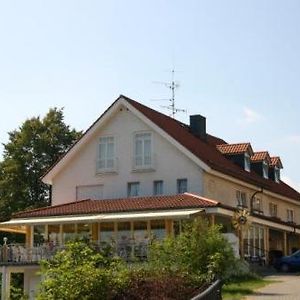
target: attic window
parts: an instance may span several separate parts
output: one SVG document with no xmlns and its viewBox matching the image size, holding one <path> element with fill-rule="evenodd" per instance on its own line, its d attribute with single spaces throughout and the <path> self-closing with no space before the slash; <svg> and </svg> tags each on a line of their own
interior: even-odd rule
<svg viewBox="0 0 300 300">
<path fill-rule="evenodd" d="M 246 152 L 244 156 L 244 169 L 249 172 L 250 172 L 250 164 L 251 166 L 250 159 L 250 155 Z"/>
<path fill-rule="evenodd" d="M 280 181 L 280 169 L 279 168 L 275 166 L 274 169 L 274 178 L 275 182 L 279 183 Z"/>
<path fill-rule="evenodd" d="M 269 167 L 267 162 L 265 161 L 264 160 L 262 164 L 263 172 L 263 177 L 266 179 L 268 179 L 268 171 Z"/>
</svg>

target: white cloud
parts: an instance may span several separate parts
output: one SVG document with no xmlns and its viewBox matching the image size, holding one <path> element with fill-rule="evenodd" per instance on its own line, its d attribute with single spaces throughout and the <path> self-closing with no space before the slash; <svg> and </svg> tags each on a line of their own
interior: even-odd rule
<svg viewBox="0 0 300 300">
<path fill-rule="evenodd" d="M 251 109 L 248 107 L 244 107 L 243 110 L 244 117 L 244 121 L 247 123 L 253 123 L 257 122 L 262 119 L 262 116 L 258 113 L 252 109 Z"/>
<path fill-rule="evenodd" d="M 286 176 L 282 175 L 284 176 L 281 176 L 281 180 L 285 182 L 285 183 L 289 185 L 293 188 L 300 192 L 300 182 L 298 183 L 291 179 L 290 177 Z"/>
</svg>

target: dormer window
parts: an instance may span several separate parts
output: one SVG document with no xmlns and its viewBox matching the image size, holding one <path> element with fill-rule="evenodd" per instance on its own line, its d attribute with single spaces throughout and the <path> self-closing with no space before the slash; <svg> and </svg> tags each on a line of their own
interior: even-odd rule
<svg viewBox="0 0 300 300">
<path fill-rule="evenodd" d="M 274 167 L 274 178 L 275 182 L 279 183 L 280 181 L 280 169 L 278 167 Z"/>
<path fill-rule="evenodd" d="M 279 183 L 280 183 L 280 169 L 284 168 L 283 167 L 282 163 L 280 159 L 280 157 L 276 156 L 278 157 L 271 157 L 271 162 L 269 172 L 269 178 L 271 178 L 274 182 Z"/>
<path fill-rule="evenodd" d="M 250 172 L 251 169 L 250 168 L 251 164 L 250 159 L 250 155 L 246 152 L 245 151 L 244 158 L 244 169 L 249 172 Z"/>
<path fill-rule="evenodd" d="M 262 164 L 263 172 L 263 177 L 266 179 L 270 178 L 268 177 L 268 173 L 269 167 L 267 162 L 265 161 L 264 160 Z"/>
</svg>

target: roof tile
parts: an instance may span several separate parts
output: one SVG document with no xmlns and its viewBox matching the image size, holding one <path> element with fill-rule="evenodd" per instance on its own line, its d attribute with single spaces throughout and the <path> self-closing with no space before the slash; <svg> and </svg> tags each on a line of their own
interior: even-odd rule
<svg viewBox="0 0 300 300">
<path fill-rule="evenodd" d="M 167 116 L 124 96 L 121 96 L 149 119 L 171 136 L 192 153 L 213 169 L 222 173 L 265 189 L 289 198 L 300 201 L 300 193 L 298 192 L 288 185 L 281 181 L 278 184 L 270 179 L 266 179 L 258 175 L 254 171 L 248 172 L 238 166 L 221 154 L 216 148 L 216 144 L 210 142 L 212 135 L 207 142 L 193 135 L 189 130 L 189 126 L 183 124 L 170 117 Z M 214 141 L 218 140 L 217 136 Z"/>
<path fill-rule="evenodd" d="M 255 152 L 253 156 L 251 157 L 251 161 L 254 162 L 259 162 L 264 161 L 266 160 L 270 165 L 271 163 L 271 159 L 269 153 L 266 151 L 263 151 L 259 152 Z"/>
<path fill-rule="evenodd" d="M 250 151 L 250 153 L 252 153 L 254 152 L 249 149 L 252 149 L 250 143 L 239 143 L 235 144 L 224 144 L 218 145 L 216 146 L 219 151 L 223 154 L 230 154 L 228 155 L 237 154 L 242 154 L 248 151 Z"/>
<path fill-rule="evenodd" d="M 30 210 L 14 214 L 13 217 L 16 218 L 43 217 L 50 216 L 71 215 L 75 215 L 99 213 L 107 213 L 120 212 L 139 211 L 156 210 L 177 209 L 201 207 L 201 208 L 218 206 L 218 202 L 193 194 L 186 193 L 184 194 L 159 196 L 139 197 L 115 199 L 97 200 L 85 200 L 68 203 L 60 205 L 46 207 L 38 209 Z"/>
</svg>

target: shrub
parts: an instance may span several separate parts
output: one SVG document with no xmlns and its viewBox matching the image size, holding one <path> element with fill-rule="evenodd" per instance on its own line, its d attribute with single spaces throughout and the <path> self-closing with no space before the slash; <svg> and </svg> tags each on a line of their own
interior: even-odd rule
<svg viewBox="0 0 300 300">
<path fill-rule="evenodd" d="M 95 253 L 92 249 L 82 242 L 72 242 L 67 245 L 66 249 L 59 252 L 49 261 L 43 261 L 41 265 L 41 274 L 43 279 L 40 286 L 40 290 L 37 299 L 43 300 L 48 299 L 72 300 L 79 299 L 85 300 L 100 299 L 109 299 L 127 284 L 128 278 L 128 271 L 121 259 L 105 257 L 99 253 Z"/>
<path fill-rule="evenodd" d="M 175 300 L 179 300 L 190 299 L 194 296 L 202 291 L 206 286 L 201 286 L 199 289 L 199 286 L 192 283 L 188 278 L 184 277 L 179 274 L 171 276 L 168 274 L 153 274 L 149 272 L 144 269 L 134 270 L 130 275 L 130 279 L 128 287 L 125 289 L 114 298 L 114 300 L 166 300 L 170 299 Z"/>
<path fill-rule="evenodd" d="M 201 281 L 211 282 L 215 277 L 223 277 L 235 261 L 234 255 L 231 246 L 221 233 L 221 226 L 209 226 L 207 221 L 200 218 L 196 218 L 191 222 L 185 223 L 183 232 L 178 236 L 174 238 L 169 238 L 160 243 L 154 243 L 151 248 L 150 255 L 150 265 L 159 272 L 164 272 L 176 274 L 179 272 L 185 276 L 189 276 Z"/>
</svg>

